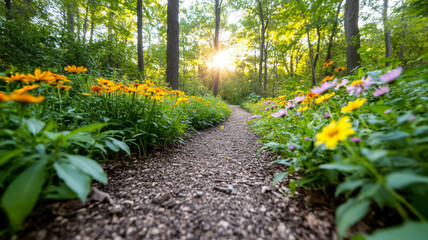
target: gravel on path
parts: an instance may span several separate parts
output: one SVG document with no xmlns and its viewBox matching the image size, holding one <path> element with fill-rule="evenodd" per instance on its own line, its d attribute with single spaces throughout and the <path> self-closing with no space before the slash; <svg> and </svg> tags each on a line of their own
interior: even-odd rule
<svg viewBox="0 0 428 240">
<path fill-rule="evenodd" d="M 280 167 L 267 165 L 271 160 L 266 152 L 257 156 L 257 137 L 246 123 L 250 115 L 238 106 L 231 106 L 233 111 L 230 117 L 222 124 L 199 132 L 189 139 L 189 143 L 160 152 L 155 152 L 145 159 L 125 160 L 104 165 L 109 181 L 108 185 L 95 184 L 88 200 L 84 204 L 77 200 L 52 203 L 45 206 L 28 221 L 19 239 L 200 239 L 337 239 L 334 221 L 334 210 L 320 198 L 298 192 L 293 196 L 287 193 L 288 179 L 276 186 L 272 186 L 272 177 L 281 171 Z"/>
</svg>

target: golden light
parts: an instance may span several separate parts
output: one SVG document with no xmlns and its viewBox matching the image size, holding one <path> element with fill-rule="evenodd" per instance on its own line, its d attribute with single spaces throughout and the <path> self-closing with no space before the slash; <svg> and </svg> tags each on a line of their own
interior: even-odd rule
<svg viewBox="0 0 428 240">
<path fill-rule="evenodd" d="M 231 64 L 231 53 L 229 50 L 225 50 L 218 53 L 214 58 L 213 62 L 213 66 L 223 68 L 229 68 Z"/>
</svg>

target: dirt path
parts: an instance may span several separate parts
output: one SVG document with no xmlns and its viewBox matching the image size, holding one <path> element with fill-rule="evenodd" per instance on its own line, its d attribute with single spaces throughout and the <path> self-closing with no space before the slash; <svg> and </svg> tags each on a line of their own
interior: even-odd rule
<svg viewBox="0 0 428 240">
<path fill-rule="evenodd" d="M 257 146 L 257 138 L 246 124 L 249 114 L 237 106 L 232 106 L 233 112 L 229 119 L 223 123 L 223 130 L 218 126 L 203 131 L 191 138 L 190 144 L 161 153 L 156 153 L 148 159 L 114 163 L 104 166 L 110 179 L 107 186 L 96 185 L 98 189 L 109 194 L 112 199 L 101 202 L 93 200 L 103 195 L 96 194 L 92 196 L 92 200 L 84 204 L 76 200 L 65 203 L 50 204 L 44 211 L 30 221 L 22 237 L 37 239 L 335 239 L 333 212 L 327 207 L 314 205 L 314 201 L 300 193 L 294 196 L 280 193 L 287 190 L 285 183 L 278 188 L 272 188 L 271 177 L 281 170 L 276 167 L 269 167 L 266 153 L 256 158 Z"/>
</svg>

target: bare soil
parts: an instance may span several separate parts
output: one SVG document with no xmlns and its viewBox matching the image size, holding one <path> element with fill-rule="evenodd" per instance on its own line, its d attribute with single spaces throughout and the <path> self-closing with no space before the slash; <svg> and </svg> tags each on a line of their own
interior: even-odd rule
<svg viewBox="0 0 428 240">
<path fill-rule="evenodd" d="M 320 195 L 298 192 L 293 196 L 287 193 L 288 179 L 274 187 L 271 178 L 283 170 L 278 166 L 269 166 L 270 158 L 266 152 L 257 156 L 257 137 L 246 123 L 250 115 L 238 106 L 232 106 L 232 115 L 222 124 L 197 133 L 190 139 L 188 144 L 153 153 L 145 159 L 130 159 L 104 165 L 109 181 L 108 185 L 95 184 L 90 196 L 85 203 L 75 200 L 48 204 L 41 208 L 30 218 L 18 239 L 204 239 L 337 239 L 334 221 L 334 207 Z"/>
</svg>

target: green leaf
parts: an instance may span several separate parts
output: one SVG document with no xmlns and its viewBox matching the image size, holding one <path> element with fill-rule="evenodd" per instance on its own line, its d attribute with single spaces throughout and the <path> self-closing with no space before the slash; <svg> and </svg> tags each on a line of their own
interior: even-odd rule
<svg viewBox="0 0 428 240">
<path fill-rule="evenodd" d="M 112 143 L 112 142 L 108 140 L 104 140 L 105 145 L 110 149 L 115 152 L 117 152 L 121 149 L 116 145 Z"/>
<path fill-rule="evenodd" d="M 108 125 L 110 125 L 107 123 L 95 123 L 97 124 L 92 124 L 87 126 L 81 127 L 70 132 L 70 135 L 73 135 L 82 132 L 88 132 L 95 131 L 99 130 Z"/>
<path fill-rule="evenodd" d="M 348 228 L 356 223 L 364 217 L 368 213 L 370 205 L 370 201 L 368 200 L 359 201 L 355 198 L 351 198 L 345 203 L 339 206 L 336 212 L 336 222 L 338 230 L 339 237 L 342 238 L 345 234 Z"/>
<path fill-rule="evenodd" d="M 67 199 L 74 199 L 78 197 L 69 187 L 62 182 L 61 183 L 60 181 L 59 186 L 54 185 L 50 185 L 48 188 L 48 195 L 45 197 L 48 199 L 64 200 Z"/>
<path fill-rule="evenodd" d="M 295 193 L 297 188 L 297 185 L 295 181 L 291 180 L 289 183 L 289 188 L 292 196 L 294 196 Z"/>
<path fill-rule="evenodd" d="M 428 183 L 428 177 L 417 175 L 416 173 L 406 172 L 395 172 L 386 176 L 386 182 L 388 186 L 394 189 L 401 189 L 412 184 L 419 183 Z"/>
<path fill-rule="evenodd" d="M 27 126 L 28 131 L 34 135 L 38 134 L 41 130 L 42 131 L 45 125 L 45 123 L 39 120 L 34 118 L 30 118 L 25 121 Z"/>
<path fill-rule="evenodd" d="M 337 196 L 344 192 L 347 192 L 346 196 L 348 196 L 356 189 L 362 186 L 366 181 L 362 180 L 347 180 L 339 185 L 336 190 L 335 195 L 336 196 Z"/>
<path fill-rule="evenodd" d="M 373 162 L 378 160 L 381 159 L 382 159 L 388 155 L 388 151 L 383 149 L 372 150 L 366 149 L 368 148 L 363 148 L 362 150 L 361 148 L 361 153 L 365 156 L 371 161 Z"/>
<path fill-rule="evenodd" d="M 351 164 L 352 163 L 334 163 L 330 164 L 323 164 L 318 167 L 322 169 L 336 170 L 346 172 L 353 172 L 362 170 L 364 169 L 360 166 Z"/>
<path fill-rule="evenodd" d="M 386 134 L 385 133 L 382 137 L 381 136 L 382 140 L 389 141 L 394 140 L 403 139 L 409 136 L 410 134 L 406 132 L 398 131 L 393 131 L 395 132 L 390 132 Z"/>
<path fill-rule="evenodd" d="M 416 222 L 411 221 L 407 221 L 402 225 L 388 228 L 379 230 L 374 233 L 375 234 L 369 235 L 364 235 L 367 240 L 404 240 L 402 239 L 411 240 L 426 240 L 428 235 L 428 223 Z"/>
<path fill-rule="evenodd" d="M 117 146 L 122 150 L 125 151 L 128 155 L 132 155 L 130 153 L 130 149 L 128 145 L 125 143 L 116 139 L 109 137 L 106 138 L 110 139 L 113 144 Z"/>
<path fill-rule="evenodd" d="M 95 161 L 86 157 L 77 155 L 66 155 L 70 162 L 72 164 L 83 172 L 84 172 L 91 176 L 95 179 L 102 183 L 107 184 L 107 177 L 101 166 Z"/>
<path fill-rule="evenodd" d="M 70 164 L 59 162 L 55 162 L 54 167 L 59 178 L 63 180 L 68 187 L 76 193 L 81 201 L 83 202 L 85 201 L 90 189 L 90 185 L 91 179 L 88 175 L 80 171 L 72 165 Z"/>
<path fill-rule="evenodd" d="M 32 166 L 26 169 L 17 176 L 6 189 L 1 199 L 1 205 L 8 217 L 11 226 L 13 230 L 19 230 L 23 221 L 31 212 L 37 201 L 43 185 L 46 179 L 46 175 L 45 170 L 46 160 L 41 160 Z"/>
<path fill-rule="evenodd" d="M 4 151 L 0 151 L 0 166 L 1 166 L 6 163 L 12 158 L 18 155 L 22 152 L 23 152 L 24 148 L 22 147 L 11 151 L 9 150 Z"/>
<path fill-rule="evenodd" d="M 279 181 L 280 181 L 284 179 L 288 174 L 288 172 L 282 172 L 278 174 L 274 177 L 273 182 L 274 187 Z"/>
</svg>

